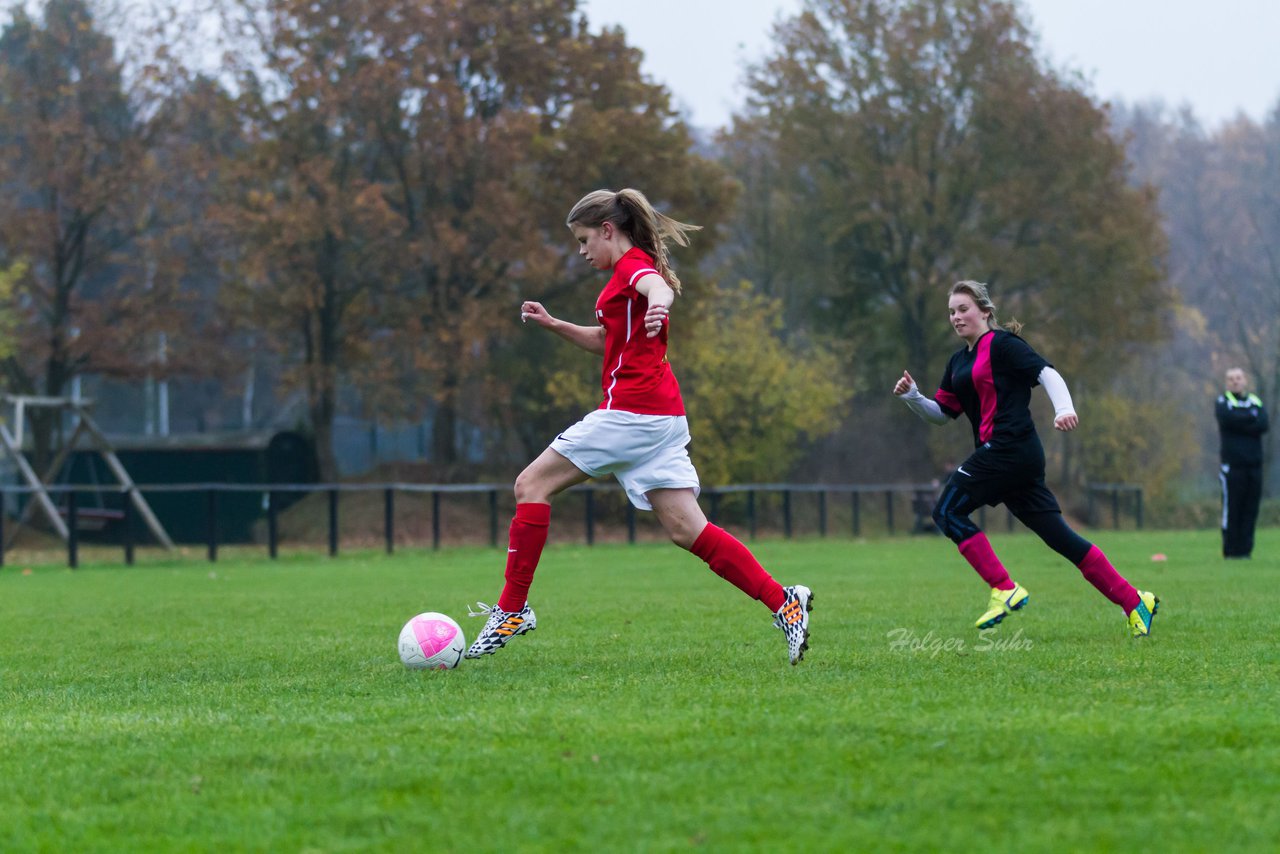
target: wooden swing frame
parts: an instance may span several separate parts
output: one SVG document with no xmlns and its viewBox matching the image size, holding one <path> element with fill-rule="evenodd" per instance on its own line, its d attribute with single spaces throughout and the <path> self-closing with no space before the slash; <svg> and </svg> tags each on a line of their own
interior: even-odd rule
<svg viewBox="0 0 1280 854">
<path fill-rule="evenodd" d="M 32 499 L 24 508 L 18 523 L 9 535 L 6 547 L 13 543 L 22 527 L 28 522 L 34 508 L 40 508 L 54 529 L 65 542 L 70 539 L 70 531 L 47 489 L 83 437 L 91 439 L 91 447 L 100 454 L 157 541 L 167 549 L 173 550 L 174 544 L 119 459 L 112 445 L 87 412 L 92 400 L 1 394 L 0 400 L 13 406 L 13 431 L 0 419 L 0 445 L 15 464 L 23 479 L 32 490 Z M 24 429 L 28 411 L 33 409 L 58 409 L 72 412 L 76 417 L 76 427 L 71 437 L 60 449 L 43 477 L 38 476 L 22 452 Z"/>
</svg>

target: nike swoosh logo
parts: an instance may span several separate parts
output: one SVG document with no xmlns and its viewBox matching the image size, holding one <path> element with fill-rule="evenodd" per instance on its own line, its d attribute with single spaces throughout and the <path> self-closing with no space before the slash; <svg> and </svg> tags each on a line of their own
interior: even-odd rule
<svg viewBox="0 0 1280 854">
<path fill-rule="evenodd" d="M 966 476 L 973 476 L 969 472 L 965 471 L 962 466 L 957 467 L 957 472 Z"/>
</svg>

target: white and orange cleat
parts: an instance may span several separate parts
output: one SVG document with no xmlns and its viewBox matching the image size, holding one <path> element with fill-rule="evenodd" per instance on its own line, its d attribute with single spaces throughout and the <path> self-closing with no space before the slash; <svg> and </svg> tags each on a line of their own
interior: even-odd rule
<svg viewBox="0 0 1280 854">
<path fill-rule="evenodd" d="M 469 616 L 488 616 L 485 626 L 479 633 L 475 641 L 466 652 L 464 658 L 473 659 L 496 652 L 515 636 L 532 631 L 536 628 L 536 615 L 527 602 L 519 612 L 505 612 L 497 605 L 490 606 L 477 602 L 478 611 L 469 611 Z"/>
<path fill-rule="evenodd" d="M 787 598 L 783 605 L 774 615 L 774 625 L 783 630 L 787 641 L 790 662 L 793 666 L 803 659 L 804 653 L 808 648 L 809 630 L 809 616 L 812 609 L 813 593 L 808 587 L 797 585 L 784 588 Z"/>
</svg>

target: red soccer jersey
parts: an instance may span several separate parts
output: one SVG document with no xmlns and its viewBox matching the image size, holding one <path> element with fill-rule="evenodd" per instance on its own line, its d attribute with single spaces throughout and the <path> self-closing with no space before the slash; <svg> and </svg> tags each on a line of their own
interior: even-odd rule
<svg viewBox="0 0 1280 854">
<path fill-rule="evenodd" d="M 608 282 L 596 301 L 596 319 L 605 328 L 605 349 L 602 376 L 603 399 L 600 408 L 649 415 L 684 415 L 685 411 L 677 382 L 666 358 L 667 330 L 665 326 L 657 336 L 649 338 L 643 320 L 649 304 L 647 298 L 636 291 L 635 285 L 646 274 L 658 274 L 652 258 L 639 248 L 633 247 L 619 259 Z"/>
</svg>

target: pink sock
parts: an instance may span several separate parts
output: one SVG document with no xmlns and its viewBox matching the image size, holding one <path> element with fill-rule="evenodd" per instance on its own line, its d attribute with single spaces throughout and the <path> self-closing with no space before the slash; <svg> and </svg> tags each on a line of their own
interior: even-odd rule
<svg viewBox="0 0 1280 854">
<path fill-rule="evenodd" d="M 1135 588 L 1118 573 L 1102 551 L 1095 546 L 1092 546 L 1078 567 L 1085 578 L 1110 601 L 1124 609 L 1127 615 L 1138 605 L 1140 598 Z"/>
<path fill-rule="evenodd" d="M 782 586 L 765 571 L 746 546 L 735 537 L 716 525 L 708 523 L 690 548 L 691 552 L 706 562 L 715 573 L 731 583 L 752 598 L 761 601 L 774 613 L 786 602 L 786 593 Z"/>
<path fill-rule="evenodd" d="M 990 587 L 1005 590 L 1011 590 L 1016 586 L 994 552 L 985 534 L 980 531 L 958 545 L 960 552 Z"/>
<path fill-rule="evenodd" d="M 551 505 L 535 503 L 519 503 L 509 529 L 509 545 L 504 588 L 498 602 L 499 607 L 505 612 L 519 612 L 526 604 L 529 590 L 548 534 Z"/>
</svg>

